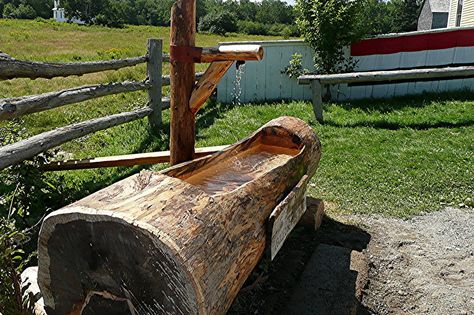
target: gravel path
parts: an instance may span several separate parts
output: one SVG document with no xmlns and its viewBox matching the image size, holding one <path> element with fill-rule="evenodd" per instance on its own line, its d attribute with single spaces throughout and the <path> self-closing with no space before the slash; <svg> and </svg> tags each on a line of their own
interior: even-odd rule
<svg viewBox="0 0 474 315">
<path fill-rule="evenodd" d="M 359 218 L 372 236 L 366 252 L 369 263 L 369 283 L 364 293 L 363 304 L 377 314 L 474 314 L 474 211 L 470 209 L 460 209 L 448 208 L 444 210 L 416 217 L 410 220 L 402 220 L 390 218 L 372 217 Z"/>
</svg>

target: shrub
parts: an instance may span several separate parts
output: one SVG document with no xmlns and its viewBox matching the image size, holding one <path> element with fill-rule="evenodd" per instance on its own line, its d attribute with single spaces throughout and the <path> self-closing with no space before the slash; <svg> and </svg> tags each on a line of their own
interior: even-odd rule
<svg viewBox="0 0 474 315">
<path fill-rule="evenodd" d="M 250 35 L 266 35 L 268 34 L 268 30 L 266 26 L 266 25 L 263 24 L 258 22 L 248 21 L 238 21 L 237 26 L 238 24 L 238 29 L 239 33 L 242 33 Z"/>
<path fill-rule="evenodd" d="M 15 12 L 16 10 L 12 3 L 8 3 L 4 6 L 3 11 L 3 18 L 15 18 Z"/>
<path fill-rule="evenodd" d="M 26 254 L 23 248 L 24 244 L 29 241 L 29 236 L 30 232 L 19 230 L 16 225 L 14 220 L 9 217 L 5 218 L 0 217 L 0 313 L 7 314 L 25 314 L 22 304 L 22 297 L 20 287 L 21 281 L 20 277 L 21 273 L 26 267 L 29 261 L 36 253 Z"/>
<path fill-rule="evenodd" d="M 206 15 L 199 21 L 198 28 L 199 32 L 207 32 L 220 35 L 224 35 L 228 32 L 237 32 L 237 21 L 235 15 L 227 11 L 222 11 L 215 13 L 210 13 Z"/>
<path fill-rule="evenodd" d="M 316 68 L 322 73 L 335 73 L 353 70 L 354 63 L 350 56 L 347 57 L 344 50 L 353 42 L 361 38 L 363 34 L 359 29 L 360 25 L 357 18 L 358 13 L 361 9 L 362 0 L 298 0 L 296 6 L 298 15 L 297 19 L 297 23 L 302 34 L 306 41 L 316 52 L 314 59 Z"/>
<path fill-rule="evenodd" d="M 302 75 L 305 74 L 309 73 L 309 70 L 304 68 L 302 64 L 302 55 L 296 53 L 292 55 L 292 60 L 290 60 L 290 64 L 289 66 L 285 68 L 283 72 L 289 76 L 291 78 L 297 78 Z"/>
</svg>

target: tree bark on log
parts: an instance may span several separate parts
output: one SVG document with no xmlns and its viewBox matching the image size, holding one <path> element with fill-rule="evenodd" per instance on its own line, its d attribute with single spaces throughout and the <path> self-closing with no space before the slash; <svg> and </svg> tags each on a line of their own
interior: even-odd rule
<svg viewBox="0 0 474 315">
<path fill-rule="evenodd" d="M 110 70 L 117 70 L 122 68 L 134 66 L 146 62 L 148 58 L 145 56 L 132 58 L 108 61 L 88 62 L 64 63 L 52 63 L 25 61 L 18 60 L 11 58 L 4 58 L 0 59 L 0 80 L 19 78 L 28 78 L 32 79 L 41 78 L 65 77 L 73 75 L 81 75 Z"/>
<path fill-rule="evenodd" d="M 7 167 L 32 157 L 42 152 L 60 145 L 71 140 L 79 138 L 88 134 L 146 117 L 152 112 L 152 109 L 146 107 L 134 111 L 117 114 L 101 118 L 93 119 L 63 127 L 39 134 L 32 137 L 6 146 L 0 147 L 0 170 Z"/>
<path fill-rule="evenodd" d="M 217 47 L 210 47 L 202 49 L 202 54 L 198 62 L 205 63 L 209 63 L 223 61 L 259 61 L 263 59 L 264 51 L 262 46 L 258 45 L 250 45 L 241 44 L 237 45 L 225 45 Z"/>
<path fill-rule="evenodd" d="M 40 232 L 38 247 L 39 263 L 39 283 L 48 314 L 225 314 L 246 279 L 263 255 L 268 236 L 267 223 L 272 211 L 300 181 L 305 175 L 313 177 L 320 159 L 320 142 L 312 129 L 300 119 L 283 117 L 268 123 L 250 137 L 213 155 L 172 167 L 160 173 L 144 172 L 125 179 L 52 214 L 45 219 Z"/>
<path fill-rule="evenodd" d="M 0 99 L 0 120 L 10 119 L 33 113 L 44 111 L 66 105 L 73 104 L 101 97 L 115 94 L 145 90 L 149 88 L 149 82 L 118 82 L 120 83 L 101 84 L 97 85 L 85 86 L 60 91 L 22 97 L 12 98 Z"/>
<path fill-rule="evenodd" d="M 170 140 L 171 164 L 173 165 L 194 159 L 195 133 L 195 116 L 189 107 L 189 103 L 195 82 L 195 64 L 192 62 L 186 62 L 174 60 L 171 54 L 170 71 L 171 86 L 170 95 L 171 102 L 170 111 Z M 171 30 L 170 43 L 171 47 L 195 47 L 196 21 L 196 0 L 179 0 L 172 6 L 171 17 Z"/>
</svg>

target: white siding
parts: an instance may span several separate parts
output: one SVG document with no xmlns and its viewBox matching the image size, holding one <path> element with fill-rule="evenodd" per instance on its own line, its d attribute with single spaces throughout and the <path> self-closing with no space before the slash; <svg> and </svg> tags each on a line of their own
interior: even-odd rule
<svg viewBox="0 0 474 315">
<path fill-rule="evenodd" d="M 450 7 L 448 21 L 448 28 L 450 28 L 455 27 L 456 17 L 457 10 L 458 0 L 451 0 L 450 3 Z"/>
<path fill-rule="evenodd" d="M 290 78 L 282 72 L 288 66 L 293 54 L 297 53 L 302 55 L 303 66 L 311 71 L 314 71 L 313 62 L 313 51 L 302 41 L 275 41 L 253 42 L 251 44 L 258 44 L 263 46 L 265 51 L 264 59 L 261 61 L 254 61 L 246 62 L 241 81 L 242 92 L 240 98 L 240 102 L 244 103 L 251 102 L 260 102 L 284 99 L 290 100 L 297 99 L 307 100 L 311 99 L 311 94 L 310 87 L 298 85 L 296 78 Z M 226 74 L 218 86 L 217 96 L 219 101 L 224 102 L 232 102 L 235 96 L 236 78 L 236 66 L 235 63 Z M 230 43 L 222 43 L 221 45 L 232 44 Z"/>
<path fill-rule="evenodd" d="M 241 80 L 241 93 L 240 102 L 244 103 L 255 102 L 262 102 L 276 100 L 311 100 L 311 87 L 298 85 L 296 78 L 290 78 L 282 72 L 288 66 L 293 54 L 298 53 L 303 56 L 303 67 L 314 71 L 312 56 L 313 52 L 308 45 L 301 41 L 273 41 L 269 42 L 251 42 L 263 46 L 265 51 L 264 59 L 260 61 L 246 62 L 245 70 Z M 445 49 L 372 55 L 355 57 L 358 62 L 355 70 L 363 71 L 386 70 L 404 68 L 437 66 L 468 63 L 474 63 L 474 46 L 472 47 L 460 47 Z M 333 99 L 341 101 L 351 99 L 376 98 L 386 98 L 397 96 L 415 94 L 426 92 L 437 92 L 457 90 L 464 88 L 474 89 L 474 78 L 472 79 L 412 82 L 407 83 L 372 85 L 374 86 L 349 86 L 345 84 L 331 87 L 331 95 Z M 236 82 L 236 68 L 235 64 L 222 79 L 217 89 L 217 97 L 220 102 L 229 103 L 234 101 Z"/>
<path fill-rule="evenodd" d="M 461 19 L 461 26 L 463 27 L 474 26 L 474 1 L 472 0 L 464 0 L 463 7 L 463 9 Z"/>
</svg>

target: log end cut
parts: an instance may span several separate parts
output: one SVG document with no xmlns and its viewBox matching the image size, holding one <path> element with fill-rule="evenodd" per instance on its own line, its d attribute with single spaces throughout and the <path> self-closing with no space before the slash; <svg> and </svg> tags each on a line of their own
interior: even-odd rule
<svg viewBox="0 0 474 315">
<path fill-rule="evenodd" d="M 41 233 L 41 241 L 39 245 L 40 275 L 40 285 L 48 314 L 198 314 L 198 299 L 193 285 L 194 281 L 188 271 L 171 241 L 167 241 L 165 235 L 154 235 L 146 224 L 108 213 L 94 210 L 92 214 L 90 209 L 82 209 L 78 207 L 56 212 L 45 219 Z"/>
</svg>

